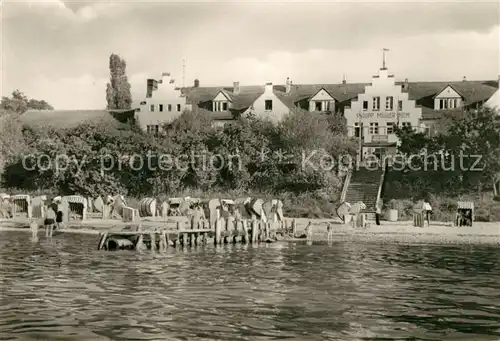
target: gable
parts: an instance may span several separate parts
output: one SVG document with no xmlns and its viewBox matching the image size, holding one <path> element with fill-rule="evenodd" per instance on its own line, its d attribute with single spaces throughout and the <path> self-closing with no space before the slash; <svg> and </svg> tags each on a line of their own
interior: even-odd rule
<svg viewBox="0 0 500 341">
<path fill-rule="evenodd" d="M 316 94 L 311 97 L 310 101 L 331 101 L 335 99 L 323 88 L 321 88 Z"/>
<path fill-rule="evenodd" d="M 215 98 L 214 97 L 213 101 L 231 101 L 231 99 L 227 96 L 226 95 L 223 91 L 219 91 Z"/>
<path fill-rule="evenodd" d="M 448 85 L 440 92 L 434 97 L 436 98 L 462 98 L 462 96 L 450 85 Z"/>
<path fill-rule="evenodd" d="M 484 104 L 488 107 L 494 109 L 500 109 L 500 89 L 498 90 L 497 90 L 493 96 L 489 98 L 487 102 Z"/>
<path fill-rule="evenodd" d="M 263 110 L 265 103 L 266 100 L 272 100 L 273 102 L 273 111 L 279 111 L 285 109 L 290 109 L 288 105 L 279 97 L 273 92 L 264 92 L 257 98 L 255 100 L 249 107 L 249 109 L 258 110 L 256 111 Z"/>
</svg>

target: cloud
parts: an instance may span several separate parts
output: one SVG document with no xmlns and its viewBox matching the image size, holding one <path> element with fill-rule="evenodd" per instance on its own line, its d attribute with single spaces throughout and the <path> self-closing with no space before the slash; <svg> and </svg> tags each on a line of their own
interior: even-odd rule
<svg viewBox="0 0 500 341">
<path fill-rule="evenodd" d="M 194 78 L 199 78 L 202 85 L 232 84 L 234 80 L 246 84 L 262 84 L 267 81 L 281 83 L 290 75 L 295 83 L 340 82 L 344 73 L 349 81 L 369 81 L 370 77 L 380 66 L 382 46 L 389 48 L 388 60 L 390 69 L 398 77 L 414 79 L 460 79 L 464 74 L 469 78 L 496 78 L 499 69 L 498 30 L 498 3 L 460 1 L 429 3 L 423 0 L 392 3 L 371 0 L 354 3 L 323 1 L 307 3 L 295 0 L 284 2 L 275 0 L 235 2 L 227 1 L 159 1 L 148 2 L 127 0 L 118 2 L 40 1 L 4 3 L 2 60 L 2 93 L 10 93 L 15 87 L 36 98 L 46 99 L 59 108 L 77 107 L 92 108 L 105 106 L 104 87 L 109 74 L 108 61 L 110 53 L 116 53 L 126 59 L 134 96 L 143 96 L 146 76 L 157 77 L 164 71 L 170 71 L 180 84 L 182 80 L 182 59 L 186 58 L 186 85 L 191 85 Z M 70 83 L 89 88 L 69 91 Z"/>
<path fill-rule="evenodd" d="M 217 78 L 222 85 L 230 84 L 234 81 L 244 81 L 240 84 L 263 84 L 268 81 L 282 84 L 287 77 L 292 77 L 295 83 L 337 83 L 342 81 L 344 73 L 350 82 L 368 82 L 381 66 L 382 55 L 380 46 L 388 46 L 387 60 L 389 69 L 400 79 L 409 78 L 415 80 L 460 80 L 464 75 L 471 79 L 495 79 L 499 71 L 499 48 L 500 26 L 496 26 L 487 35 L 474 32 L 461 32 L 420 35 L 389 40 L 383 45 L 383 41 L 376 41 L 372 44 L 360 48 L 338 50 L 332 49 L 313 49 L 296 53 L 284 51 L 275 51 L 262 58 L 235 58 L 222 64 L 218 69 L 218 76 L 208 70 L 203 72 L 203 78 L 208 80 Z M 481 63 L 476 62 L 480 57 Z"/>
</svg>

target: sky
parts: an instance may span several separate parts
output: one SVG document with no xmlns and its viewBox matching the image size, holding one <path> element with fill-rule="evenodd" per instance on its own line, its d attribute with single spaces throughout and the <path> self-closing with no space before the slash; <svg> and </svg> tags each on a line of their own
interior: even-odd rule
<svg viewBox="0 0 500 341">
<path fill-rule="evenodd" d="M 183 60 L 185 60 L 184 85 L 189 87 L 197 77 L 201 86 L 231 86 L 234 81 L 239 81 L 240 85 L 283 84 L 288 76 L 296 84 L 325 83 L 340 83 L 345 75 L 347 82 L 369 82 L 382 64 L 382 49 L 387 47 L 387 66 L 398 80 L 421 81 L 461 80 L 465 76 L 471 80 L 496 80 L 500 72 L 500 5 L 498 1 L 446 1 L 432 2 L 420 0 L 406 1 L 256 1 L 156 1 L 124 0 L 117 2 L 38 1 L 3 0 L 1 19 L 1 94 L 8 95 L 17 88 L 31 98 L 47 101 L 57 109 L 101 109 L 106 107 L 105 90 L 109 75 L 109 57 L 112 52 L 125 59 L 134 101 L 145 97 L 147 78 L 160 78 L 162 72 L 170 72 L 180 87 L 183 82 Z"/>
</svg>

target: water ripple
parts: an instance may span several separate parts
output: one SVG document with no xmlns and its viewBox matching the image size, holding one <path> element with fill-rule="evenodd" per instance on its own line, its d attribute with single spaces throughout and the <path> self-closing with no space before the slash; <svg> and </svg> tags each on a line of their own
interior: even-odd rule
<svg viewBox="0 0 500 341">
<path fill-rule="evenodd" d="M 277 244 L 257 246 L 231 245 L 216 248 L 209 246 L 183 250 L 169 249 L 166 253 L 102 252 L 95 251 L 95 237 L 85 235 L 56 236 L 50 241 L 42 237 L 38 243 L 30 243 L 26 233 L 0 232 L 0 258 L 2 274 L 0 278 L 0 340 L 7 340 L 232 340 L 301 340 L 498 340 L 500 336 L 500 249 L 492 246 L 444 246 L 335 243 L 331 245 Z"/>
</svg>

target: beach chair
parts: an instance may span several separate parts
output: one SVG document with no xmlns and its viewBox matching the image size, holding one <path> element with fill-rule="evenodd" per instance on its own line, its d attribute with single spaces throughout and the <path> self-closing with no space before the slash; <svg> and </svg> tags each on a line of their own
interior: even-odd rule
<svg viewBox="0 0 500 341">
<path fill-rule="evenodd" d="M 14 195 L 10 197 L 10 201 L 12 204 L 12 209 L 13 207 L 12 213 L 13 217 L 26 217 L 30 219 L 32 218 L 31 198 L 29 195 L 19 194 L 18 195 Z"/>
<path fill-rule="evenodd" d="M 455 226 L 472 226 L 475 219 L 474 210 L 474 204 L 473 202 L 465 201 L 460 201 L 458 202 L 457 203 L 457 211 L 455 221 Z"/>
<path fill-rule="evenodd" d="M 413 213 L 413 226 L 416 227 L 424 227 L 426 209 L 425 208 L 425 202 L 423 201 L 418 201 L 413 207 L 412 209 Z"/>
</svg>

